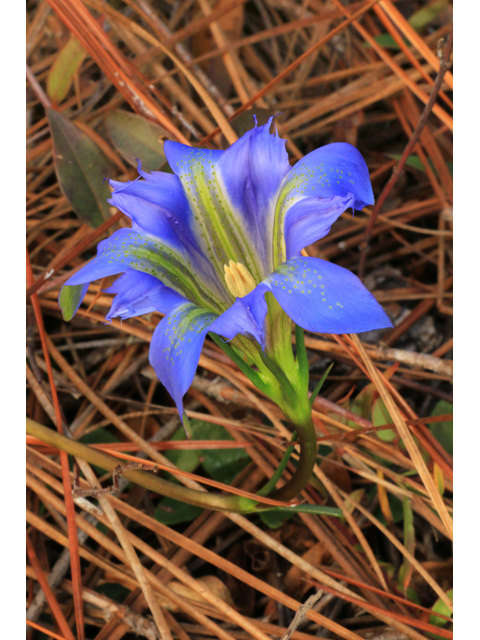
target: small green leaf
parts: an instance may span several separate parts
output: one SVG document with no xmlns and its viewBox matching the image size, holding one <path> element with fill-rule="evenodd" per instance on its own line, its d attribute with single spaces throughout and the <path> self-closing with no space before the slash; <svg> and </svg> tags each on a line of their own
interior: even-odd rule
<svg viewBox="0 0 480 640">
<path fill-rule="evenodd" d="M 260 511 L 260 517 L 263 523 L 271 529 L 277 529 L 281 527 L 286 521 L 293 517 L 294 513 L 286 514 L 281 512 L 271 511 Z"/>
<path fill-rule="evenodd" d="M 181 502 L 165 496 L 160 502 L 159 505 L 155 510 L 154 515 L 155 519 L 164 524 L 170 526 L 192 521 L 202 513 L 203 509 L 200 507 Z"/>
<path fill-rule="evenodd" d="M 225 449 L 171 450 L 165 453 L 167 458 L 182 470 L 191 472 L 201 463 L 202 467 L 212 479 L 228 484 L 240 473 L 251 460 L 245 450 L 239 447 L 238 449 Z M 234 440 L 224 427 L 199 420 L 191 420 L 191 442 L 198 440 Z M 186 439 L 184 429 L 179 429 L 171 439 L 176 441 Z"/>
<path fill-rule="evenodd" d="M 239 448 L 237 449 L 217 449 L 200 450 L 199 452 L 203 459 L 202 465 L 207 474 L 214 480 L 227 484 L 233 481 L 236 476 L 244 469 L 251 460 L 250 456 L 246 453 L 244 449 Z M 233 440 L 232 437 L 225 428 L 220 425 L 211 424 L 200 421 L 192 421 L 192 439 L 222 440 Z"/>
<path fill-rule="evenodd" d="M 435 603 L 432 608 L 432 614 L 429 619 L 429 623 L 439 627 L 444 627 L 448 623 L 444 619 L 434 615 L 433 614 L 437 613 L 449 617 L 452 615 L 452 610 L 439 598 Z M 453 589 L 451 589 L 446 592 L 447 597 L 453 602 Z"/>
<path fill-rule="evenodd" d="M 403 519 L 403 508 L 402 501 L 392 494 L 388 493 L 387 494 L 390 510 L 394 523 L 400 523 Z M 374 511 L 374 515 L 385 527 L 388 524 L 385 519 L 385 518 L 379 505 Z M 370 500 L 374 497 L 377 492 L 377 487 L 375 486 L 372 490 L 369 496 Z"/>
<path fill-rule="evenodd" d="M 373 404 L 372 413 L 372 422 L 375 428 L 393 422 L 383 401 L 381 398 L 377 398 Z M 388 429 L 375 432 L 378 438 L 384 441 L 389 442 L 395 439 L 396 435 L 395 431 L 392 429 Z"/>
<path fill-rule="evenodd" d="M 320 505 L 310 504 L 301 504 L 290 507 L 273 507 L 261 508 L 261 512 L 274 512 L 278 514 L 292 514 L 305 513 L 318 515 L 332 516 L 342 518 L 342 511 L 337 508 Z"/>
<path fill-rule="evenodd" d="M 449 617 L 452 615 L 452 610 L 440 599 L 438 599 L 432 608 L 432 614 L 429 618 L 429 623 L 438 627 L 441 628 L 445 627 L 447 625 L 448 621 L 438 616 L 434 615 L 435 613 L 443 615 Z M 429 633 L 428 636 L 436 640 L 442 640 L 443 636 L 437 635 L 438 634 Z M 446 592 L 447 597 L 453 602 L 453 589 L 451 589 Z"/>
<path fill-rule="evenodd" d="M 138 159 L 142 162 L 142 170 L 149 172 L 160 169 L 166 161 L 163 149 L 162 137 L 168 137 L 169 133 L 160 126 L 139 115 L 120 110 L 116 110 L 108 113 L 105 119 L 105 124 L 108 135 L 112 143 L 126 161 L 136 168 Z"/>
<path fill-rule="evenodd" d="M 81 301 L 82 292 L 84 285 L 76 285 L 70 286 L 63 286 L 60 292 L 58 302 L 62 312 L 63 319 L 67 322 L 71 320 L 75 314 Z"/>
<path fill-rule="evenodd" d="M 443 422 L 433 423 L 428 427 L 432 434 L 438 441 L 448 454 L 453 455 L 453 421 L 447 421 Z M 453 404 L 450 403 L 444 400 L 440 400 L 435 406 L 431 414 L 432 417 L 440 415 L 451 414 L 453 413 Z"/>
<path fill-rule="evenodd" d="M 447 5 L 448 0 L 438 0 L 416 11 L 408 20 L 409 24 L 417 31 L 420 31 L 431 23 L 443 10 Z"/>
<path fill-rule="evenodd" d="M 77 39 L 71 36 L 63 48 L 59 53 L 47 76 L 47 93 L 49 97 L 54 104 L 58 104 L 64 100 L 68 93 L 73 82 L 75 74 L 79 69 L 86 56 L 86 52 Z"/>
<path fill-rule="evenodd" d="M 412 508 L 408 497 L 403 497 L 403 517 L 404 539 L 404 546 L 413 556 L 415 551 L 415 533 Z M 412 575 L 413 567 L 410 561 L 405 558 L 399 572 L 399 583 L 401 588 L 405 593 L 409 585 Z"/>
<path fill-rule="evenodd" d="M 315 399 L 321 390 L 325 381 L 331 370 L 334 364 L 335 363 L 331 363 L 322 376 L 316 385 L 310 397 L 309 401 L 311 406 L 313 407 L 313 404 Z"/>
<path fill-rule="evenodd" d="M 113 171 L 111 164 L 98 146 L 83 132 L 61 114 L 52 108 L 46 110 L 53 139 L 55 168 L 60 187 L 77 215 L 84 221 L 97 228 L 110 215 L 107 200 L 110 196 L 109 186 L 103 182 L 104 178 L 111 176 Z"/>
<path fill-rule="evenodd" d="M 375 42 L 384 48 L 389 49 L 396 50 L 400 50 L 400 47 L 391 35 L 387 33 L 383 33 L 378 35 L 374 37 Z M 406 41 L 407 45 L 409 43 Z M 369 43 L 364 43 L 367 44 Z"/>
<path fill-rule="evenodd" d="M 179 449 L 177 450 L 167 450 L 164 455 L 171 462 L 182 471 L 192 472 L 196 469 L 200 462 L 200 453 L 198 450 L 186 449 Z M 180 428 L 175 433 L 170 439 L 170 441 L 184 441 L 186 438 L 184 430 Z"/>
<path fill-rule="evenodd" d="M 409 155 L 405 163 L 405 165 L 411 168 L 424 172 L 425 168 L 423 163 L 417 155 L 413 154 Z M 400 160 L 402 154 L 392 153 L 386 153 L 386 157 L 393 159 Z"/>
<path fill-rule="evenodd" d="M 284 470 L 286 467 L 296 445 L 289 445 L 286 450 L 279 465 L 270 479 L 258 492 L 257 490 L 257 495 L 266 496 L 273 491 Z M 291 442 L 295 441 L 297 436 L 296 431 L 294 431 L 292 435 Z"/>
</svg>

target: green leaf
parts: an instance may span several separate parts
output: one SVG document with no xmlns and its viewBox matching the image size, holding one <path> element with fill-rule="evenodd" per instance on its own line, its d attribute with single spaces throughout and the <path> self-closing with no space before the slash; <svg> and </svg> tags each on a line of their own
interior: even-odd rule
<svg viewBox="0 0 480 640">
<path fill-rule="evenodd" d="M 413 154 L 409 155 L 405 163 L 405 165 L 411 168 L 424 172 L 425 168 L 423 163 L 417 155 Z M 400 160 L 402 154 L 392 153 L 385 153 L 386 157 L 393 159 Z"/>
<path fill-rule="evenodd" d="M 116 110 L 108 113 L 105 119 L 105 124 L 108 135 L 113 145 L 126 161 L 137 168 L 137 159 L 141 161 L 143 170 L 148 172 L 160 169 L 166 161 L 163 149 L 162 137 L 168 137 L 169 133 L 159 125 L 151 122 L 139 115 L 120 110 Z"/>
<path fill-rule="evenodd" d="M 241 448 L 236 449 L 217 449 L 200 450 L 200 454 L 203 458 L 202 462 L 202 466 L 208 475 L 215 480 L 227 484 L 231 483 L 236 476 L 244 469 L 251 460 L 250 456 Z M 234 440 L 225 428 L 220 425 L 210 424 L 205 422 L 199 421 L 192 421 L 192 439 L 220 440 Z"/>
<path fill-rule="evenodd" d="M 309 401 L 311 406 L 313 407 L 313 404 L 315 399 L 321 390 L 325 381 L 331 370 L 334 364 L 335 363 L 331 363 L 322 376 L 316 385 L 310 397 Z"/>
<path fill-rule="evenodd" d="M 404 546 L 413 556 L 415 551 L 415 533 L 412 508 L 408 497 L 403 497 L 403 517 L 404 539 Z M 405 593 L 409 585 L 411 579 L 413 568 L 411 562 L 405 558 L 399 572 L 399 583 L 401 588 Z"/>
<path fill-rule="evenodd" d="M 183 450 L 179 449 L 180 450 L 167 450 L 164 455 L 171 462 L 177 466 L 180 470 L 188 472 L 193 472 L 199 464 L 200 460 L 200 452 L 197 450 L 187 449 Z M 180 428 L 175 433 L 170 439 L 170 441 L 182 441 L 186 439 L 184 430 Z"/>
<path fill-rule="evenodd" d="M 394 523 L 398 523 L 402 521 L 404 516 L 403 509 L 402 501 L 394 495 L 387 493 L 388 500 L 392 516 Z M 379 505 L 374 511 L 374 516 L 385 526 L 387 526 L 387 523 Z M 377 492 L 377 487 L 376 486 L 372 488 L 369 497 L 371 501 Z"/>
<path fill-rule="evenodd" d="M 279 465 L 270 479 L 258 492 L 257 490 L 257 495 L 266 496 L 273 491 L 284 470 L 286 467 L 296 445 L 289 445 L 286 450 Z M 294 431 L 292 435 L 291 442 L 295 441 L 297 436 L 296 431 Z"/>
<path fill-rule="evenodd" d="M 453 421 L 446 421 L 444 422 L 440 422 L 429 425 L 429 429 L 434 437 L 435 437 L 448 454 L 453 455 Z M 435 406 L 431 414 L 431 417 L 453 413 L 453 404 L 450 403 L 444 400 L 440 400 Z"/>
<path fill-rule="evenodd" d="M 274 512 L 278 514 L 289 514 L 294 515 L 300 513 L 305 513 L 317 515 L 321 515 L 338 517 L 342 517 L 342 511 L 337 508 L 320 505 L 310 504 L 301 504 L 290 507 L 261 507 L 261 512 Z"/>
<path fill-rule="evenodd" d="M 383 33 L 378 35 L 374 37 L 375 42 L 384 48 L 389 49 L 396 50 L 400 50 L 400 46 L 396 42 L 391 35 L 387 33 Z M 363 43 L 369 46 L 371 46 L 367 43 Z"/>
<path fill-rule="evenodd" d="M 83 132 L 61 114 L 49 107 L 46 111 L 53 139 L 55 168 L 58 180 L 62 190 L 77 215 L 84 221 L 97 228 L 110 215 L 107 200 L 110 196 L 110 191 L 108 185 L 103 183 L 104 178 L 111 176 L 113 171 L 111 164 L 99 147 Z"/>
<path fill-rule="evenodd" d="M 372 410 L 372 422 L 375 428 L 393 422 L 382 399 L 378 398 L 374 402 Z M 392 429 L 388 429 L 375 432 L 378 438 L 384 441 L 389 442 L 395 439 L 396 435 L 395 431 Z"/>
<path fill-rule="evenodd" d="M 448 622 L 444 619 L 434 615 L 433 614 L 437 613 L 449 617 L 452 615 L 452 610 L 439 598 L 435 603 L 432 608 L 432 614 L 429 619 L 429 623 L 434 625 L 438 627 L 445 627 Z M 451 589 L 446 592 L 447 597 L 453 602 L 453 589 Z"/>
<path fill-rule="evenodd" d="M 167 458 L 182 470 L 191 472 L 201 463 L 202 467 L 212 479 L 228 484 L 240 473 L 251 460 L 245 450 L 239 447 L 238 449 L 176 450 L 169 450 L 164 454 Z M 191 443 L 197 440 L 234 440 L 224 427 L 199 420 L 191 420 L 191 426 L 192 434 L 190 439 Z M 171 439 L 175 441 L 186 439 L 184 430 L 179 428 Z"/>
<path fill-rule="evenodd" d="M 61 289 L 58 302 L 62 312 L 63 319 L 67 322 L 71 320 L 75 314 L 80 302 L 81 294 L 83 289 L 83 285 L 74 285 L 72 286 L 63 286 Z"/>
<path fill-rule="evenodd" d="M 200 507 L 181 502 L 171 498 L 165 497 L 160 501 L 159 505 L 155 510 L 154 515 L 155 519 L 164 524 L 170 526 L 192 521 L 202 513 L 203 509 Z"/>
<path fill-rule="evenodd" d="M 260 517 L 263 523 L 271 529 L 277 529 L 281 527 L 286 521 L 293 517 L 294 513 L 286 514 L 281 512 L 271 511 L 260 511 Z"/>
<path fill-rule="evenodd" d="M 416 31 L 420 31 L 431 23 L 443 10 L 447 5 L 448 0 L 438 0 L 418 10 L 409 18 L 408 22 Z"/>
<path fill-rule="evenodd" d="M 59 53 L 48 74 L 46 86 L 48 96 L 54 104 L 58 104 L 64 100 L 68 93 L 72 84 L 76 72 L 78 71 L 86 56 L 86 52 L 77 39 L 71 36 L 63 48 Z"/>
</svg>

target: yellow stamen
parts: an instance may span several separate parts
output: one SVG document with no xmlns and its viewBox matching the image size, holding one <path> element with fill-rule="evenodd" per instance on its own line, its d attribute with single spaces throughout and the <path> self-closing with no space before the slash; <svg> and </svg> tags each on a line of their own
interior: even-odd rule
<svg viewBox="0 0 480 640">
<path fill-rule="evenodd" d="M 224 264 L 225 278 L 226 284 L 231 294 L 236 298 L 242 298 L 252 291 L 256 286 L 255 281 L 248 270 L 243 264 L 234 262 L 233 260 L 229 260 L 229 265 Z"/>
</svg>

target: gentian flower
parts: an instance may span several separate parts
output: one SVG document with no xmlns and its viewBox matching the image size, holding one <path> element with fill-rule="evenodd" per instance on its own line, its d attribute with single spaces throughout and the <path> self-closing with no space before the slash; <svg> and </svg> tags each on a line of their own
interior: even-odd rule
<svg viewBox="0 0 480 640">
<path fill-rule="evenodd" d="M 64 286 L 83 285 L 82 299 L 91 281 L 122 273 L 107 292 L 116 294 L 106 320 L 116 317 L 124 319 L 156 311 L 165 315 L 156 328 L 150 345 L 150 361 L 157 375 L 175 401 L 180 417 L 184 417 L 183 398 L 192 381 L 207 331 L 219 336 L 267 375 L 264 358 L 282 370 L 288 378 L 294 366 L 291 342 L 292 322 L 309 331 L 321 333 L 357 333 L 392 325 L 377 301 L 350 271 L 321 259 L 301 256 L 301 249 L 325 236 L 339 216 L 350 207 L 358 210 L 374 202 L 367 166 L 359 151 L 347 143 L 331 143 L 308 154 L 291 169 L 283 138 L 269 133 L 272 118 L 264 126 L 255 126 L 225 151 L 193 148 L 169 140 L 163 149 L 173 173 L 139 171 L 141 178 L 124 183 L 109 181 L 114 190 L 110 202 L 131 219 L 131 229 L 121 229 L 99 244 L 97 256 L 68 280 Z"/>
</svg>

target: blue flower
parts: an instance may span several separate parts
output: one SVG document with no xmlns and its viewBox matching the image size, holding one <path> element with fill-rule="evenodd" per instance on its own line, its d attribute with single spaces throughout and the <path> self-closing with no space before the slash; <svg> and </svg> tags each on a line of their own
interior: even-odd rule
<svg viewBox="0 0 480 640">
<path fill-rule="evenodd" d="M 291 168 L 283 139 L 269 132 L 271 120 L 265 126 L 256 126 L 225 151 L 192 148 L 172 141 L 165 142 L 165 155 L 174 174 L 142 171 L 139 164 L 140 179 L 125 183 L 110 181 L 114 189 L 110 202 L 131 219 L 131 229 L 121 229 L 99 244 L 96 257 L 70 278 L 64 286 L 83 285 L 83 296 L 91 281 L 117 274 L 122 274 L 107 291 L 116 294 L 107 318 L 128 318 L 156 311 L 165 315 L 154 332 L 150 349 L 150 362 L 183 416 L 183 397 L 192 382 L 206 333 L 211 331 L 240 348 L 256 343 L 275 360 L 275 341 L 280 325 L 271 322 L 280 313 L 291 331 L 291 320 L 306 330 L 322 333 L 355 333 L 392 326 L 384 311 L 355 275 L 340 266 L 315 258 L 301 256 L 301 249 L 327 235 L 333 222 L 348 208 L 360 209 L 374 202 L 367 166 L 359 151 L 347 143 L 330 144 L 311 152 Z"/>
</svg>

